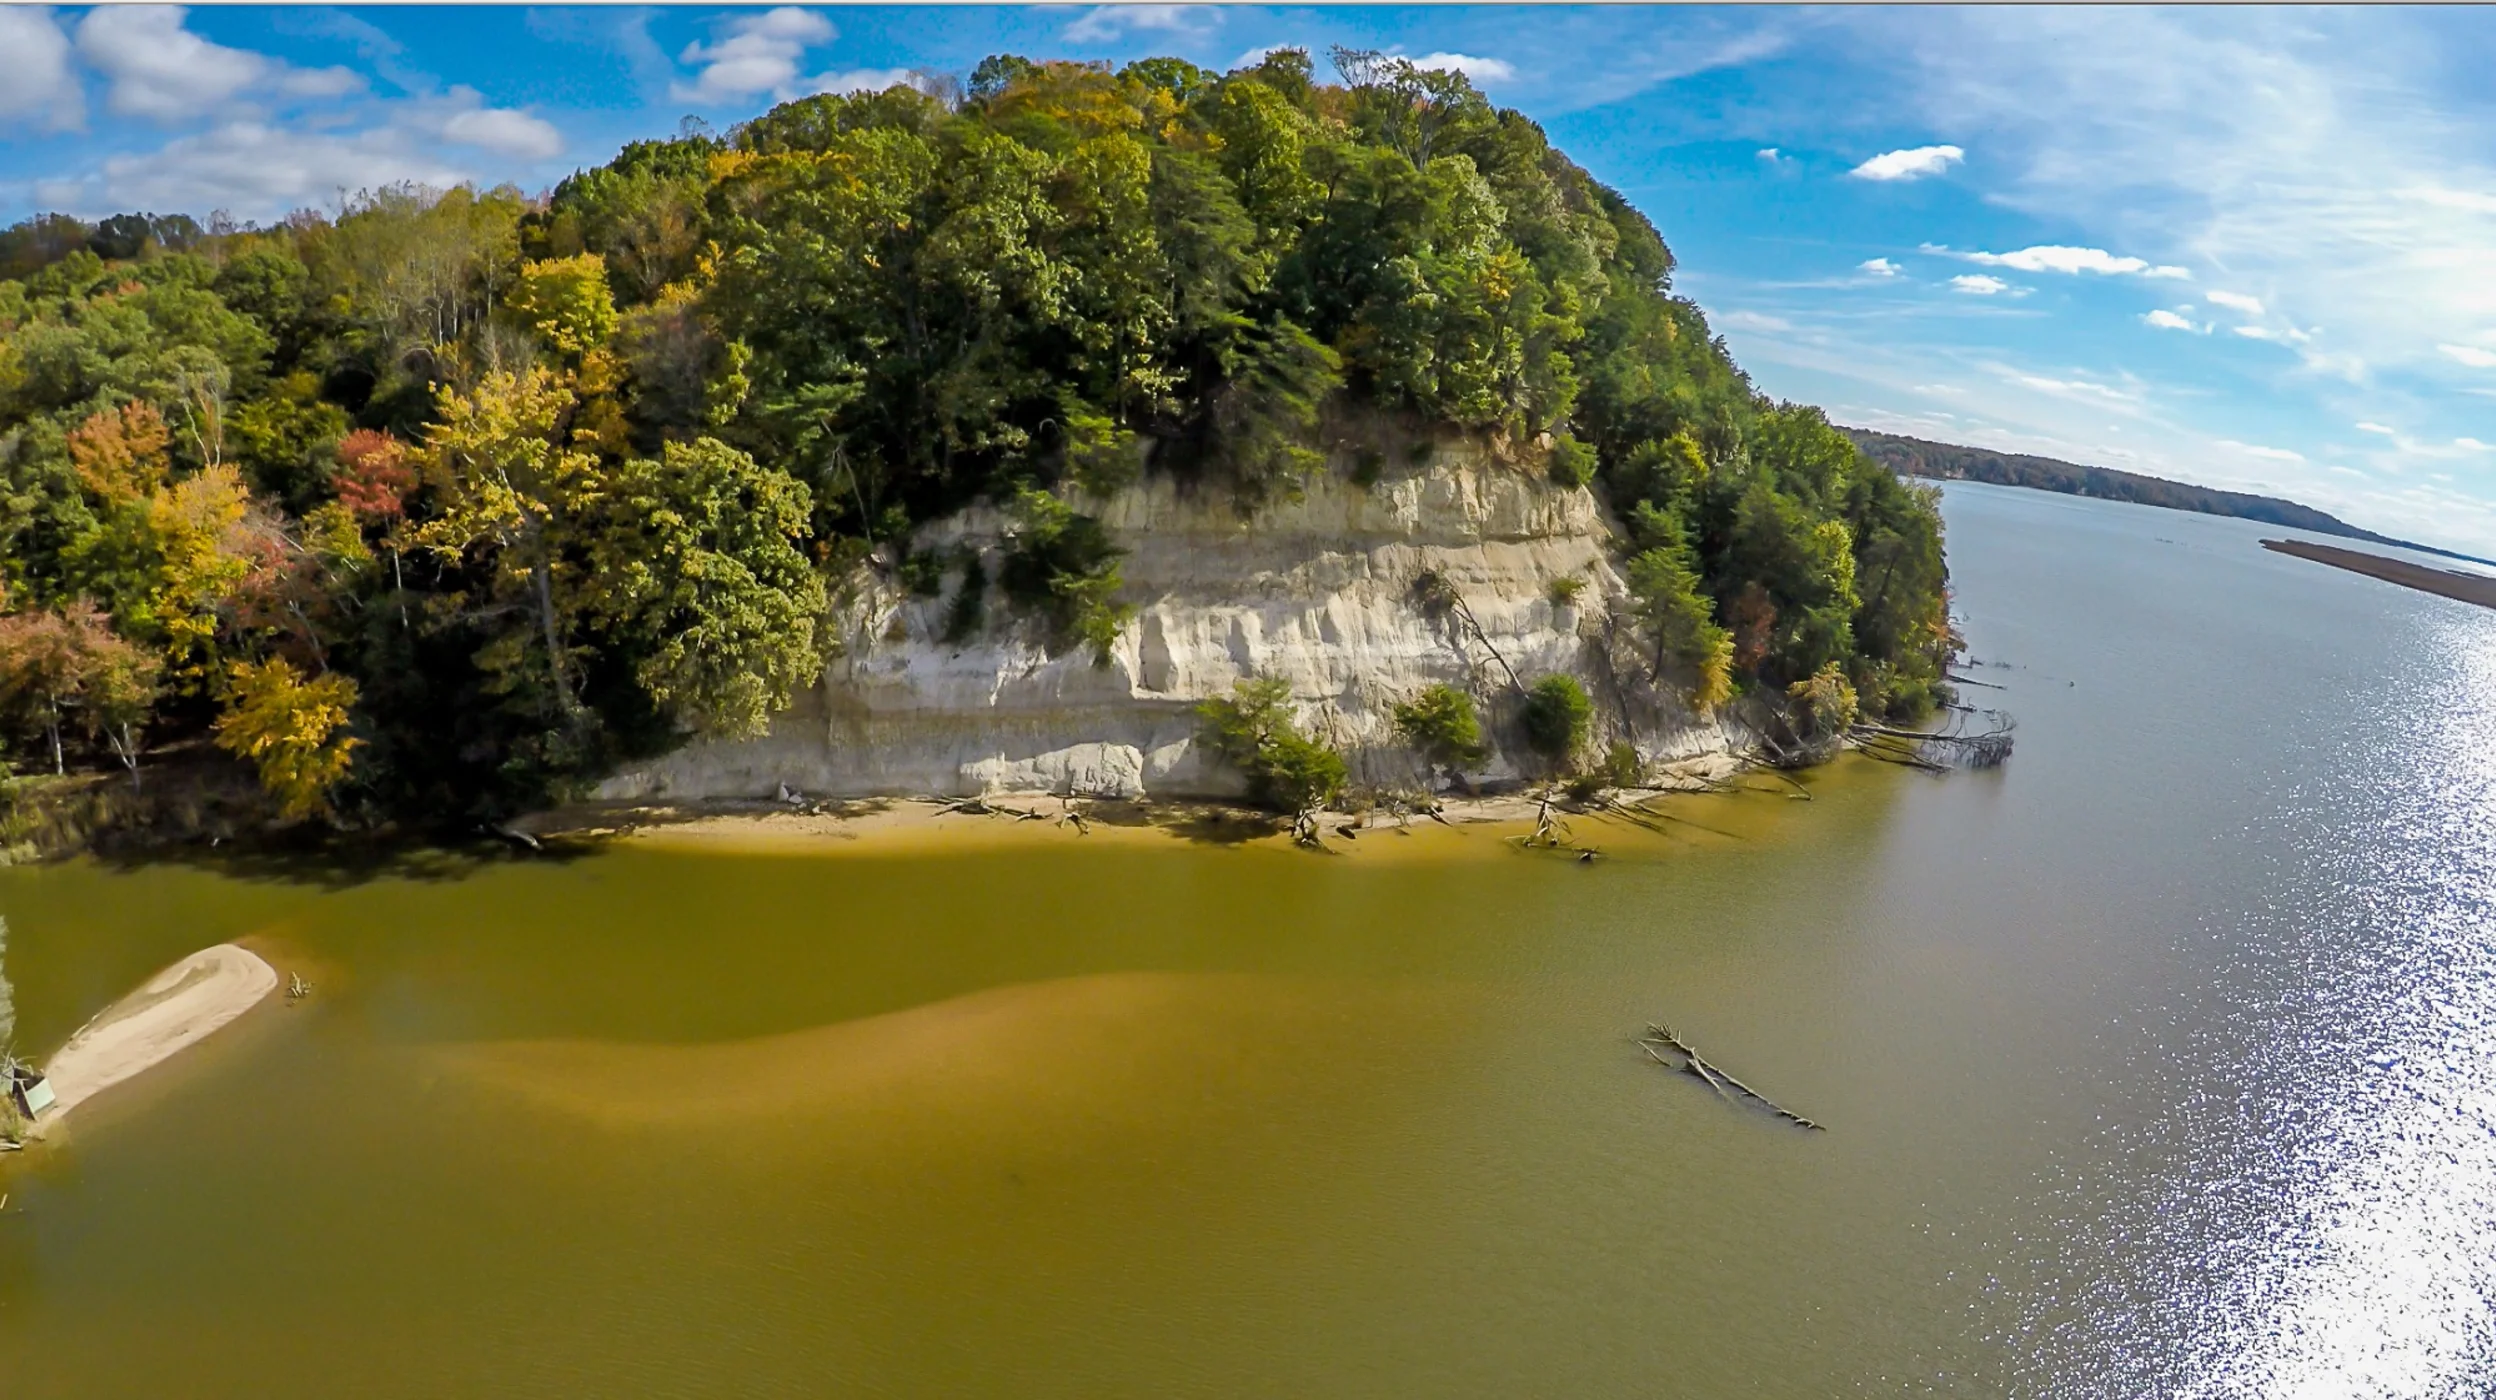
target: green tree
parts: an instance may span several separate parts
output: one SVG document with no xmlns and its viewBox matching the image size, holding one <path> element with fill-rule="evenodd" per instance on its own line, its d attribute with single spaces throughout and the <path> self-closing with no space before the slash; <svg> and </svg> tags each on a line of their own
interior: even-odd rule
<svg viewBox="0 0 2496 1400">
<path fill-rule="evenodd" d="M 1432 766 L 1446 768 L 1452 776 L 1481 767 L 1490 755 L 1471 696 L 1445 684 L 1433 684 L 1408 701 L 1397 703 L 1391 711 L 1397 734 Z"/>
<path fill-rule="evenodd" d="M 713 439 L 667 445 L 658 458 L 627 461 L 607 476 L 585 507 L 586 562 L 582 608 L 607 649 L 631 659 L 634 676 L 647 695 L 688 731 L 737 738 L 754 736 L 821 667 L 814 629 L 825 604 L 823 586 L 800 548 L 808 536 L 809 503 L 805 487 Z"/>
<path fill-rule="evenodd" d="M 1572 677 L 1564 674 L 1547 675 L 1528 689 L 1521 717 L 1528 742 L 1534 751 L 1555 765 L 1566 769 L 1584 748 L 1591 733 L 1593 706 L 1582 686 Z"/>
<path fill-rule="evenodd" d="M 1339 797 L 1348 778 L 1342 755 L 1301 733 L 1292 721 L 1289 684 L 1278 677 L 1238 681 L 1233 696 L 1210 699 L 1199 704 L 1199 740 L 1246 778 L 1250 799 L 1272 810 L 1303 818 Z"/>
</svg>

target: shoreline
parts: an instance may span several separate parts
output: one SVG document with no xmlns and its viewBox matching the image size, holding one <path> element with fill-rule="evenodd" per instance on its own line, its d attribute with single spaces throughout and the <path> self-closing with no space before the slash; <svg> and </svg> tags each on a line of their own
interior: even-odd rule
<svg viewBox="0 0 2496 1400">
<path fill-rule="evenodd" d="M 506 830 L 511 839 L 557 847 L 616 844 L 663 850 L 726 850 L 760 854 L 907 855 L 1078 842 L 1097 846 L 1186 846 L 1293 851 L 1288 817 L 1218 800 L 1081 798 L 1028 791 L 972 798 L 919 796 L 813 800 L 711 799 L 678 803 L 617 801 L 573 804 L 541 813 Z M 1459 859 L 1496 850 L 1513 851 L 1540 826 L 1545 801 L 1537 791 L 1437 798 L 1433 812 L 1385 807 L 1319 815 L 1320 854 Z M 1774 780 L 1730 763 L 1678 773 L 1660 787 L 1608 791 L 1591 803 L 1553 796 L 1549 815 L 1573 837 L 1556 848 L 1564 854 L 1666 844 L 1671 838 L 1720 833 L 1674 809 L 1711 797 L 1765 796 L 1781 808 L 1810 794 L 1799 782 Z"/>
</svg>

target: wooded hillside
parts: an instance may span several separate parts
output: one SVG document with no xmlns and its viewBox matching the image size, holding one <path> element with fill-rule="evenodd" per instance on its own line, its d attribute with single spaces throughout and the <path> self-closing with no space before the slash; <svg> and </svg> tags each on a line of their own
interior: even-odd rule
<svg viewBox="0 0 2496 1400">
<path fill-rule="evenodd" d="M 1658 670 L 1699 705 L 1844 684 L 1872 714 L 1916 714 L 1936 699 L 1948 637 L 1936 501 L 1864 456 L 1817 411 L 1757 395 L 1692 303 L 1671 291 L 1672 257 L 1650 222 L 1462 78 L 1373 54 L 1337 52 L 1335 84 L 1289 50 L 1224 76 L 1169 58 L 1108 67 L 990 58 L 956 91 L 808 97 L 730 130 L 636 144 L 538 198 L 507 190 L 385 188 L 269 228 L 203 227 L 182 216 L 32 219 L 0 236 L 0 699 L 21 764 L 138 763 L 152 744 L 201 735 L 250 760 L 292 814 L 477 819 L 535 804 L 692 736 L 752 734 L 819 670 L 825 593 L 869 567 L 960 599 L 963 628 L 1025 627 L 1053 648 L 1105 648 L 1123 621 L 1117 551 L 1086 503 L 1147 470 L 1227 493 L 1244 510 L 1291 492 L 1325 460 L 1324 410 L 1339 399 L 1502 438 L 1565 483 L 1600 483 L 1633 531 L 1626 566 Z M 1008 505 L 1020 523 L 1001 579 L 906 551 L 912 526 L 982 498 Z"/>
</svg>

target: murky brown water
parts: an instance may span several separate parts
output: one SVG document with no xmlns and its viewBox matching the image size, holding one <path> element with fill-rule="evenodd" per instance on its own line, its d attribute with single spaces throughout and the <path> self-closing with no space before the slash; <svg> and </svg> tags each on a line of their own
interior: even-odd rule
<svg viewBox="0 0 2496 1400">
<path fill-rule="evenodd" d="M 2022 729 L 2009 771 L 1941 780 L 1858 764 L 1816 776 L 1811 803 L 1755 793 L 1677 808 L 1686 823 L 1594 867 L 1500 853 L 1430 861 L 1050 838 L 972 854 L 616 851 L 586 860 L 358 880 L 161 866 L 0 872 L 17 1043 L 40 1052 L 153 969 L 201 945 L 243 935 L 309 967 L 319 991 L 90 1106 L 61 1147 L 0 1164 L 0 1391 L 16 1396 L 890 1395 L 2480 1395 L 2496 1372 L 2496 616 L 2259 551 L 2235 523 L 1977 488 L 1952 492 L 1953 555 L 1975 650 Z M 1640 1058 L 1627 1036 L 1663 1016 L 1738 1074 L 1830 1125 L 1815 1135 L 1740 1111 Z"/>
</svg>

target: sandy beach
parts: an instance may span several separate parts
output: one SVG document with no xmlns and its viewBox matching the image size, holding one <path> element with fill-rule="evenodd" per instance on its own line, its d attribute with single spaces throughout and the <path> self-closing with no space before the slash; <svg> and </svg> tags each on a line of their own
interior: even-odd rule
<svg viewBox="0 0 2496 1400">
<path fill-rule="evenodd" d="M 38 1131 L 52 1128 L 85 1101 L 158 1065 L 239 1018 L 276 990 L 280 979 L 274 969 L 256 954 L 234 944 L 221 944 L 197 952 L 167 968 L 89 1022 L 43 1067 L 58 1101 L 37 1123 Z"/>
<path fill-rule="evenodd" d="M 961 799 L 899 797 L 844 800 L 660 802 L 581 804 L 542 814 L 523 825 L 532 837 L 554 842 L 623 840 L 639 845 L 813 854 L 915 854 L 1040 843 L 1155 844 L 1183 843 L 1290 849 L 1289 824 L 1271 814 L 1209 801 L 1068 799 L 1041 793 L 995 794 L 966 806 Z M 1782 775 L 1742 771 L 1730 763 L 1694 763 L 1671 775 L 1669 788 L 1609 793 L 1593 804 L 1559 800 L 1551 808 L 1577 848 L 1630 849 L 1712 834 L 1729 824 L 1756 838 L 1785 802 L 1805 789 Z M 1374 859 L 1459 859 L 1516 847 L 1538 824 L 1543 802 L 1535 791 L 1472 797 L 1444 797 L 1432 813 L 1386 808 L 1322 814 L 1319 826 L 1325 851 Z M 1763 803 L 1724 801 L 1728 793 L 1768 799 Z"/>
</svg>

